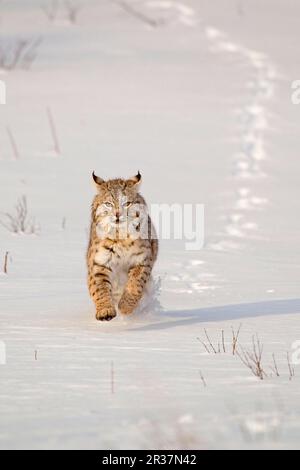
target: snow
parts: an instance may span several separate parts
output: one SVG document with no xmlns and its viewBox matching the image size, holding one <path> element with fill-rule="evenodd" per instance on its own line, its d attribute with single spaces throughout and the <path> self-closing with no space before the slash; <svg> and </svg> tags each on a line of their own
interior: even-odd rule
<svg viewBox="0 0 300 470">
<path fill-rule="evenodd" d="M 0 273 L 0 449 L 125 449 L 136 448 L 263 449 L 299 449 L 300 428 L 299 381 L 300 300 L 299 295 L 300 253 L 299 248 L 300 210 L 298 145 L 299 107 L 291 103 L 292 82 L 299 78 L 297 60 L 299 7 L 293 0 L 229 1 L 223 7 L 217 0 L 147 1 L 127 0 L 140 18 L 119 7 L 118 2 L 85 0 L 74 25 L 69 23 L 63 9 L 53 23 L 46 18 L 39 0 L 16 1 L 1 4 L 0 42 L 17 38 L 42 38 L 37 57 L 30 70 L 2 71 L 0 77 L 6 84 L 6 105 L 0 105 L 0 212 L 13 212 L 17 199 L 26 194 L 30 213 L 40 229 L 33 235 L 13 235 L 0 226 L 0 271 L 8 251 L 8 274 Z M 205 247 L 200 251 L 188 251 L 182 241 L 162 240 L 150 307 L 128 318 L 118 317 L 108 324 L 97 323 L 86 286 L 85 253 L 88 241 L 89 211 L 94 191 L 90 176 L 93 170 L 102 177 L 133 176 L 139 168 L 143 176 L 142 192 L 150 204 L 205 204 Z M 252 337 L 258 335 L 264 347 L 263 364 L 269 376 L 262 382 L 247 369 L 238 356 L 232 354 L 232 327 L 236 332 L 241 324 L 239 343 L 246 351 L 252 349 Z M 56 152 L 46 110 L 51 109 L 61 152 Z M 20 155 L 17 160 L 8 139 L 7 125 L 12 132 Z M 205 330 L 220 353 L 207 352 L 202 342 L 207 343 Z M 287 352 L 296 375 L 290 377 Z M 274 353 L 280 377 L 272 371 Z M 222 330 L 226 347 L 223 353 Z"/>
</svg>

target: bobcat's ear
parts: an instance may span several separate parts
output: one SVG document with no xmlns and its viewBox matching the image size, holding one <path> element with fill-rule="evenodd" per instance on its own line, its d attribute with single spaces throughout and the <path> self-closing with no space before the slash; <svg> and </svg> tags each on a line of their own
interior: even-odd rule
<svg viewBox="0 0 300 470">
<path fill-rule="evenodd" d="M 132 178 L 128 180 L 128 184 L 131 186 L 136 186 L 138 188 L 141 183 L 142 177 L 139 171 L 138 170 L 138 174 Z"/>
<path fill-rule="evenodd" d="M 97 176 L 96 175 L 94 171 L 92 175 L 92 176 L 98 190 L 99 190 L 101 186 L 105 181 L 101 178 Z"/>
</svg>

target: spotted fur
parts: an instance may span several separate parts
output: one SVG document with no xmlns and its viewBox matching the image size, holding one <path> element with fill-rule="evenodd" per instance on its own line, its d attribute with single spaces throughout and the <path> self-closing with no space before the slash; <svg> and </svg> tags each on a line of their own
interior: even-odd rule
<svg viewBox="0 0 300 470">
<path fill-rule="evenodd" d="M 143 296 L 158 254 L 158 242 L 147 208 L 144 198 L 140 195 L 139 190 L 141 178 L 140 174 L 130 180 L 118 179 L 105 181 L 93 174 L 98 193 L 94 199 L 92 206 L 92 217 L 89 246 L 87 255 L 89 292 L 95 304 L 96 310 L 96 319 L 101 320 L 111 320 L 117 315 L 117 311 L 123 314 L 130 314 L 135 310 Z M 141 222 L 144 226 L 141 231 Z"/>
</svg>

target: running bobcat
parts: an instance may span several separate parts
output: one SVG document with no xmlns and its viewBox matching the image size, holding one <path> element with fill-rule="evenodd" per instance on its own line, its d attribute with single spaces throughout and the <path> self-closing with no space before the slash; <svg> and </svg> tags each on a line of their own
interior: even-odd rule
<svg viewBox="0 0 300 470">
<path fill-rule="evenodd" d="M 139 304 L 151 275 L 152 269 L 157 257 L 158 249 L 158 241 L 150 217 L 147 212 L 147 208 L 144 198 L 138 193 L 141 180 L 140 173 L 128 180 L 116 179 L 105 181 L 93 174 L 93 178 L 96 184 L 98 193 L 94 199 L 92 207 L 92 218 L 89 247 L 87 256 L 88 270 L 88 281 L 90 294 L 96 306 L 96 320 L 108 321 L 116 317 L 117 309 L 124 314 L 131 314 Z"/>
</svg>

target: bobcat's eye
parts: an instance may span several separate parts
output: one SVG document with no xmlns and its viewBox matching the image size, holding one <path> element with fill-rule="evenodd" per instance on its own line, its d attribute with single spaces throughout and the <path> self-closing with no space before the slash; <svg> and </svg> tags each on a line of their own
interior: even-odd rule
<svg viewBox="0 0 300 470">
<path fill-rule="evenodd" d="M 113 208 L 113 204 L 109 202 L 105 202 L 104 201 L 103 206 L 108 209 L 112 209 Z"/>
<path fill-rule="evenodd" d="M 129 202 L 125 202 L 123 205 L 124 208 L 128 208 L 134 203 L 127 201 Z"/>
</svg>

